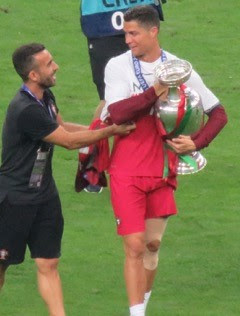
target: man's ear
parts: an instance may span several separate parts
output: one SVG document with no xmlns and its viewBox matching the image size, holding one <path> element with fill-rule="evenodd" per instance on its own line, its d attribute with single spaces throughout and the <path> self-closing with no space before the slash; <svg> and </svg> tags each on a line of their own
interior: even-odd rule
<svg viewBox="0 0 240 316">
<path fill-rule="evenodd" d="M 150 33 L 152 37 L 153 38 L 158 36 L 159 30 L 156 26 L 153 26 L 152 28 L 151 26 Z"/>
<path fill-rule="evenodd" d="M 28 75 L 29 80 L 30 80 L 34 82 L 36 82 L 38 79 L 38 74 L 35 70 L 31 70 Z"/>
</svg>

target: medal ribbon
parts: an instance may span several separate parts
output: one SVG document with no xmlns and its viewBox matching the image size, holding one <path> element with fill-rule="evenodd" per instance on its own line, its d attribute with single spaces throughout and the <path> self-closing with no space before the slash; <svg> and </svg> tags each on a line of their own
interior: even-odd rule
<svg viewBox="0 0 240 316">
<path fill-rule="evenodd" d="M 21 89 L 27 93 L 32 97 L 43 107 L 44 107 L 44 103 L 35 96 L 25 84 L 23 84 L 21 88 Z M 47 108 L 49 113 L 52 118 L 53 118 L 53 114 L 52 111 L 48 105 L 47 104 Z"/>
<path fill-rule="evenodd" d="M 132 57 L 134 69 L 135 74 L 140 84 L 140 85 L 144 92 L 145 91 L 149 88 L 149 86 L 146 81 L 142 74 L 141 69 L 140 61 L 136 57 L 132 55 Z M 164 51 L 162 49 L 161 52 L 161 61 L 163 62 L 167 60 L 167 57 Z"/>
</svg>

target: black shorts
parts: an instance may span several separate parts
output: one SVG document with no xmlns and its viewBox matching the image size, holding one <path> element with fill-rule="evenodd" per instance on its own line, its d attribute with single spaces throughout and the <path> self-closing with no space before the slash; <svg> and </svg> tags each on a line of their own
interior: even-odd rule
<svg viewBox="0 0 240 316">
<path fill-rule="evenodd" d="M 26 246 L 28 246 L 30 250 L 32 258 L 47 258 L 47 259 L 60 257 L 61 243 L 64 222 L 63 219 L 60 200 L 58 195 L 50 200 L 40 204 L 34 205 L 11 205 L 6 197 L 0 205 L 0 263 L 7 264 L 18 264 L 24 261 Z"/>
<path fill-rule="evenodd" d="M 104 73 L 105 67 L 107 63 L 111 58 L 119 55 L 125 52 L 129 49 L 125 42 L 125 35 L 116 35 L 118 36 L 103 37 L 91 39 L 88 39 L 88 48 L 92 73 L 93 81 L 97 88 L 100 100 L 104 100 L 104 92 L 105 88 L 104 79 Z"/>
</svg>

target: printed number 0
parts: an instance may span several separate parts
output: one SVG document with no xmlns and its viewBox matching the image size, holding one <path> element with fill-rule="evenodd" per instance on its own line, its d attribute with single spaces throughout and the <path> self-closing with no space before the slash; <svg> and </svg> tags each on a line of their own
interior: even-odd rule
<svg viewBox="0 0 240 316">
<path fill-rule="evenodd" d="M 118 30 L 122 30 L 123 28 L 123 20 L 124 22 L 123 16 L 123 12 L 119 11 L 115 12 L 112 16 L 112 24 L 114 28 L 114 29 Z"/>
</svg>

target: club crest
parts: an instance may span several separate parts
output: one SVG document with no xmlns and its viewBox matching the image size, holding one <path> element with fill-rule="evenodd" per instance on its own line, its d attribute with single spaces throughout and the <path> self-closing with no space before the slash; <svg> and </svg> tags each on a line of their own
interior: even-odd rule
<svg viewBox="0 0 240 316">
<path fill-rule="evenodd" d="M 121 219 L 120 218 L 116 218 L 116 223 L 118 227 L 121 223 Z"/>
</svg>

